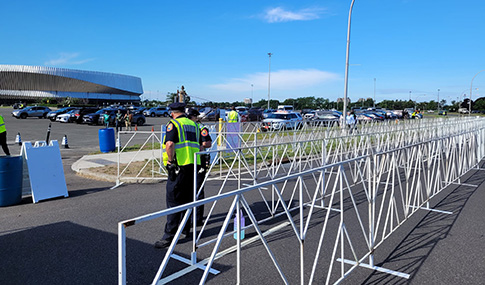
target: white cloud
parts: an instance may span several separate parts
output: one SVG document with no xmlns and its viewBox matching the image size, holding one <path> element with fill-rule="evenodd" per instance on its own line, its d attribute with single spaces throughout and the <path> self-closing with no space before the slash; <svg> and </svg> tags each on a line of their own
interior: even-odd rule
<svg viewBox="0 0 485 285">
<path fill-rule="evenodd" d="M 85 63 L 94 60 L 92 59 L 78 59 L 80 55 L 79 53 L 60 53 L 58 57 L 54 59 L 45 62 L 44 64 L 47 65 L 51 66 L 68 65 L 77 65 Z"/>
<path fill-rule="evenodd" d="M 314 69 L 307 69 L 303 70 L 283 70 L 271 72 L 271 90 L 294 90 L 332 81 L 338 80 L 341 78 L 337 74 Z M 268 73 L 260 73 L 250 74 L 242 78 L 235 78 L 231 79 L 226 83 L 216 84 L 209 86 L 215 89 L 236 92 L 246 90 L 253 84 L 255 90 L 263 90 L 268 88 Z"/>
<path fill-rule="evenodd" d="M 288 11 L 279 6 L 275 8 L 271 8 L 266 11 L 263 17 L 267 22 L 272 23 L 280 22 L 297 21 L 306 21 L 311 20 L 318 19 L 323 10 L 322 8 L 307 9 L 303 9 L 298 11 Z"/>
</svg>

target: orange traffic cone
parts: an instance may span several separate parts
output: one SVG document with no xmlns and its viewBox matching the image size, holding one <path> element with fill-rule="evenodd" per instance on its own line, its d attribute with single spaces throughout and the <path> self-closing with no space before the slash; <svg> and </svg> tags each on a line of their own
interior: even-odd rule
<svg viewBox="0 0 485 285">
<path fill-rule="evenodd" d="M 153 125 L 151 131 L 154 132 L 154 128 Z"/>
<path fill-rule="evenodd" d="M 135 131 L 138 131 L 137 126 L 136 124 L 135 127 Z"/>
</svg>

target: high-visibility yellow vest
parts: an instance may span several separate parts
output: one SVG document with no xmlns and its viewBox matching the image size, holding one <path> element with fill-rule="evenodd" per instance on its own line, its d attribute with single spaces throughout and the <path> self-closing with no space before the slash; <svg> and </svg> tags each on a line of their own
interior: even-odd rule
<svg viewBox="0 0 485 285">
<path fill-rule="evenodd" d="M 0 116 L 0 133 L 6 132 L 6 128 L 4 120 L 2 116 Z"/>
<path fill-rule="evenodd" d="M 199 136 L 200 138 L 200 131 L 196 123 L 189 119 L 185 117 L 178 117 L 180 118 L 173 119 L 169 122 L 175 127 L 178 133 L 179 142 L 175 143 L 175 157 L 179 166 L 194 164 L 194 154 L 200 151 Z M 163 163 L 166 167 L 168 160 L 168 156 L 166 151 L 164 151 L 162 156 L 163 158 Z M 198 155 L 197 160 L 197 165 L 200 165 L 200 158 Z M 166 145 L 163 141 L 163 149 L 166 150 Z"/>
<path fill-rule="evenodd" d="M 234 123 L 238 122 L 238 113 L 234 110 L 230 112 L 228 116 L 228 122 L 230 123 Z"/>
</svg>

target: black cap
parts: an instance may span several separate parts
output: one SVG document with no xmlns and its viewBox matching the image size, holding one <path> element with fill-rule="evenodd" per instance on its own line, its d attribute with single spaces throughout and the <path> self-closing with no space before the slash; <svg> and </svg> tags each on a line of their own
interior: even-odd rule
<svg viewBox="0 0 485 285">
<path fill-rule="evenodd" d="M 177 103 L 173 103 L 169 105 L 169 107 L 171 110 L 175 110 L 179 111 L 184 112 L 186 105 L 185 103 L 175 102 Z"/>
<path fill-rule="evenodd" d="M 198 110 L 197 112 L 197 110 L 193 108 L 189 108 L 186 114 L 187 114 L 188 117 L 195 116 L 199 116 L 200 114 Z"/>
</svg>

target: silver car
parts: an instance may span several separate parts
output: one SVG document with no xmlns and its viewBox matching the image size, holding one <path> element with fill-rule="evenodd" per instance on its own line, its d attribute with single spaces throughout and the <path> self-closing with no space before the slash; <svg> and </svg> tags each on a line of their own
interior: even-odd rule
<svg viewBox="0 0 485 285">
<path fill-rule="evenodd" d="M 167 117 L 169 114 L 169 108 L 167 107 L 154 107 L 143 111 L 143 114 L 146 116 L 153 117 L 157 116 L 158 117 L 162 116 Z"/>
<path fill-rule="evenodd" d="M 302 123 L 303 119 L 299 113 L 287 112 L 278 112 L 274 113 L 270 113 L 267 118 L 263 119 L 262 127 L 262 131 L 276 130 L 291 129 L 296 129 L 302 127 Z"/>
<path fill-rule="evenodd" d="M 40 106 L 30 106 L 25 108 L 13 111 L 11 115 L 17 118 L 17 119 L 22 118 L 20 119 L 24 119 L 28 117 L 31 117 L 46 118 L 48 113 L 52 111 L 48 107 Z"/>
</svg>

